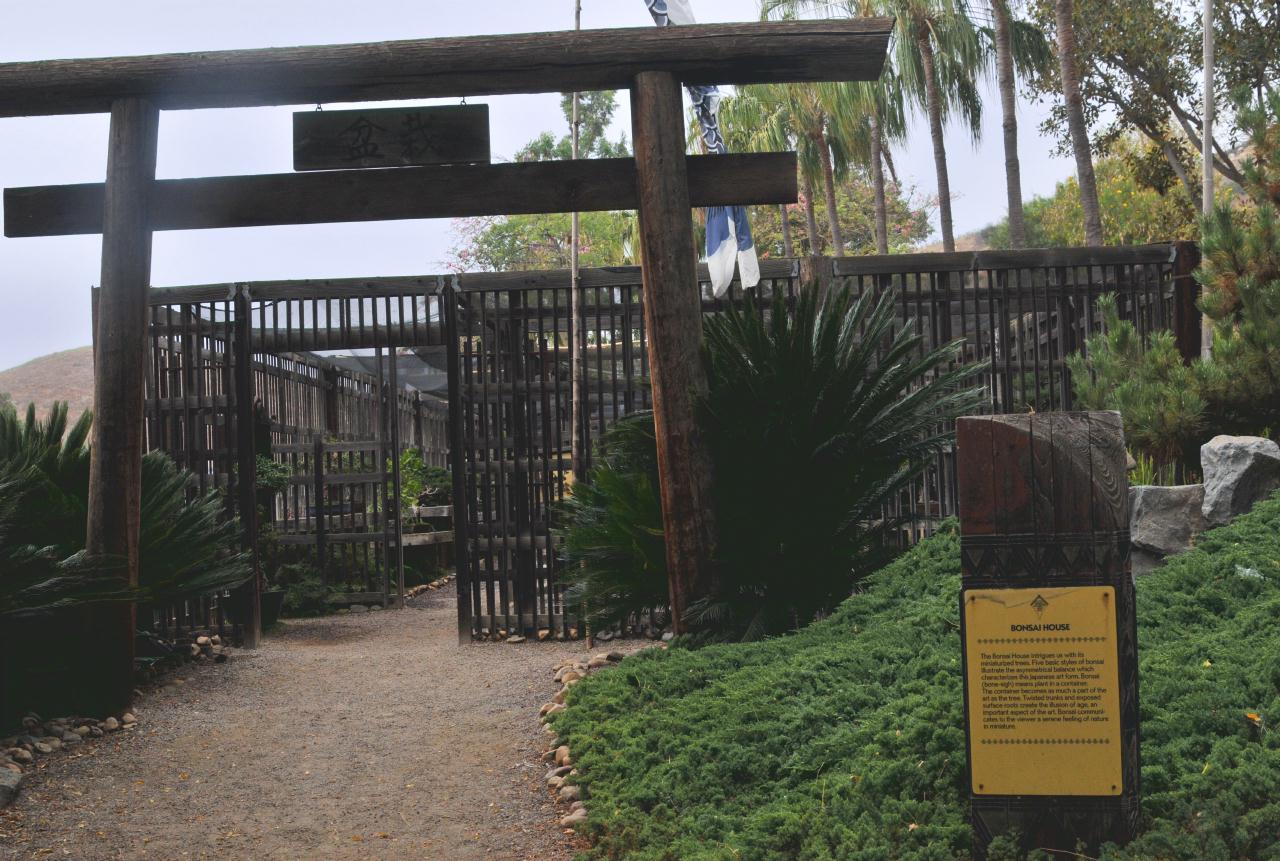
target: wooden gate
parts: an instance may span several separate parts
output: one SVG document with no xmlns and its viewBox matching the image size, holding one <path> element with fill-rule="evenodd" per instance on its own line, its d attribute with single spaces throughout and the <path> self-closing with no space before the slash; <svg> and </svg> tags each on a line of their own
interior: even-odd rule
<svg viewBox="0 0 1280 861">
<path fill-rule="evenodd" d="M 460 635 L 477 637 L 546 631 L 569 636 L 582 633 L 558 583 L 552 519 L 556 503 L 564 498 L 571 464 L 571 383 L 569 346 L 574 328 L 567 271 L 458 276 L 445 304 L 449 361 Z M 1073 409 L 1071 379 L 1065 360 L 1102 326 L 1096 304 L 1102 295 L 1115 296 L 1121 317 L 1134 323 L 1144 343 L 1156 330 L 1171 329 L 1186 356 L 1198 352 L 1194 245 L 1181 243 L 1133 247 L 1050 249 L 761 261 L 764 295 L 776 287 L 794 293 L 803 282 L 821 289 L 846 286 L 856 294 L 895 290 L 898 325 L 910 324 L 923 338 L 922 351 L 960 338 L 965 361 L 989 363 L 982 381 L 990 398 L 983 412 L 1054 411 Z M 649 367 L 638 267 L 582 270 L 587 408 L 581 425 L 588 446 L 621 416 L 650 408 Z M 911 544 L 956 513 L 954 452 L 944 450 L 926 471 L 886 506 L 885 516 L 898 523 L 897 542 Z M 714 300 L 703 283 L 702 313 L 714 313 L 743 296 L 735 283 L 724 300 Z"/>
<path fill-rule="evenodd" d="M 329 583 L 346 592 L 343 601 L 385 604 L 402 592 L 398 452 L 413 445 L 421 449 L 424 464 L 446 465 L 445 406 L 431 394 L 401 385 L 400 365 L 443 363 L 441 278 L 384 278 L 312 282 L 266 282 L 151 289 L 149 296 L 149 347 L 145 410 L 147 447 L 165 451 L 193 474 L 192 493 L 221 490 L 229 512 L 250 526 L 245 539 L 263 562 L 277 546 L 279 559 L 295 562 L 302 547 Z M 258 481 L 264 459 L 284 468 L 275 485 Z M 323 355 L 313 351 L 347 351 L 351 356 Z"/>
<path fill-rule="evenodd" d="M 575 609 L 565 604 L 563 587 L 558 583 L 556 541 L 552 530 L 554 511 L 571 482 L 572 388 L 569 346 L 574 333 L 568 272 L 460 275 L 455 281 L 446 303 L 453 447 L 455 555 L 457 561 L 460 637 L 507 634 L 582 636 Z M 581 325 L 585 332 L 585 410 L 581 431 L 589 455 L 592 442 L 623 416 L 651 408 L 648 352 L 641 298 L 641 273 L 637 267 L 583 270 L 580 282 L 583 295 Z M 799 270 L 794 260 L 762 261 L 763 290 L 792 290 Z M 704 282 L 704 312 L 712 313 L 743 296 L 736 283 L 725 300 L 715 300 Z"/>
<path fill-rule="evenodd" d="M 310 555 L 326 583 L 343 586 L 344 601 L 388 605 L 401 592 L 397 558 L 400 539 L 392 472 L 388 465 L 392 450 L 387 440 L 326 442 L 317 436 L 312 443 L 272 445 L 277 461 L 289 466 L 289 486 L 275 497 L 273 524 L 260 524 L 260 532 L 268 525 L 274 529 L 276 542 L 282 546 L 306 546 L 312 551 Z"/>
</svg>

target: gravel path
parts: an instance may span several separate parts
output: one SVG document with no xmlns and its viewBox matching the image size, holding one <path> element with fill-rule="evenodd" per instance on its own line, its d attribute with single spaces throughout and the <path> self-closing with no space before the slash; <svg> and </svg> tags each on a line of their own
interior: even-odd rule
<svg viewBox="0 0 1280 861">
<path fill-rule="evenodd" d="M 147 695 L 137 706 L 139 728 L 85 744 L 75 753 L 50 756 L 26 781 L 21 798 L 0 816 L 0 858 L 141 859 L 532 859 L 554 861 L 573 858 L 574 846 L 557 825 L 557 811 L 542 785 L 546 767 L 539 756 L 548 743 L 536 712 L 555 690 L 550 670 L 561 658 L 583 655 L 582 643 L 458 644 L 453 590 L 451 586 L 418 599 L 422 605 L 403 610 L 288 622 L 256 652 L 237 651 L 229 663 L 193 665 L 179 672 L 182 684 Z"/>
</svg>

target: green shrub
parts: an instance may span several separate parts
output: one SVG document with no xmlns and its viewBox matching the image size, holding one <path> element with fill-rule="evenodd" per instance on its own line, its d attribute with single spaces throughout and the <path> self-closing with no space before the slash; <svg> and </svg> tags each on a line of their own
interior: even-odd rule
<svg viewBox="0 0 1280 861">
<path fill-rule="evenodd" d="M 269 492 L 273 494 L 284 492 L 290 487 L 290 480 L 293 475 L 293 469 L 287 464 L 270 457 L 259 454 L 256 458 L 256 468 L 255 489 L 261 492 Z"/>
<path fill-rule="evenodd" d="M 789 312 L 778 290 L 767 313 L 749 304 L 706 319 L 704 352 L 710 384 L 700 423 L 714 462 L 713 494 L 719 539 L 716 550 L 718 591 L 690 605 L 696 622 L 750 639 L 799 627 L 847 598 L 856 583 L 888 560 L 885 536 L 896 523 L 885 517 L 884 505 L 921 474 L 951 437 L 943 422 L 976 409 L 983 400 L 981 391 L 967 386 L 977 369 L 958 364 L 960 340 L 928 350 L 912 322 L 895 323 L 896 291 L 855 296 L 848 288 L 826 291 L 803 289 Z"/>
<path fill-rule="evenodd" d="M 553 728 L 573 750 L 591 813 L 586 830 L 595 842 L 586 858 L 634 861 L 779 861 L 796 858 L 925 861 L 970 857 L 958 619 L 959 541 L 951 526 L 867 579 L 867 590 L 847 600 L 832 616 L 790 636 L 757 643 L 647 651 L 574 686 Z M 1106 861 L 1239 861 L 1280 857 L 1280 741 L 1274 733 L 1258 734 L 1244 718 L 1246 711 L 1280 716 L 1280 503 L 1280 496 L 1226 527 L 1204 534 L 1197 548 L 1138 581 L 1144 832 L 1128 849 L 1106 848 Z M 1020 858 L 1005 840 L 1003 858 Z"/>
<path fill-rule="evenodd" d="M 1169 332 L 1154 333 L 1145 349 L 1131 324 L 1119 321 L 1111 296 L 1100 302 L 1105 332 L 1087 339 L 1085 353 L 1068 359 L 1077 398 L 1083 409 L 1117 409 L 1124 415 L 1126 433 L 1132 444 L 1162 467 L 1173 464 L 1186 469 L 1198 466 L 1198 448 L 1209 432 L 1266 435 L 1280 426 L 1280 92 L 1273 92 L 1255 105 L 1238 104 L 1240 125 L 1250 135 L 1241 203 L 1221 203 L 1201 222 L 1203 262 L 1195 277 L 1203 285 L 1200 307 L 1214 327 L 1211 354 L 1185 366 Z"/>
<path fill-rule="evenodd" d="M 565 562 L 560 579 L 569 585 L 565 600 L 572 606 L 580 607 L 593 627 L 605 627 L 631 613 L 667 605 L 669 599 L 661 507 L 659 496 L 654 422 L 652 412 L 644 412 L 621 419 L 601 437 L 588 481 L 576 483 L 561 507 L 558 519 L 570 526 L 559 530 Z"/>
<path fill-rule="evenodd" d="M 156 603 L 236 586 L 251 575 L 247 559 L 238 552 L 237 523 L 225 519 L 223 503 L 216 491 L 195 499 L 189 497 L 190 477 L 161 452 L 149 452 L 142 460 L 139 584 L 131 589 L 122 581 L 120 560 L 84 558 L 90 458 L 87 442 L 92 416 L 87 412 L 68 430 L 66 404 L 55 403 L 46 422 L 37 421 L 33 404 L 21 421 L 13 410 L 0 410 L 0 552 L 0 614 L 43 612 L 61 607 L 104 600 L 136 600 Z"/>
<path fill-rule="evenodd" d="M 401 502 L 404 509 L 416 505 L 430 506 L 450 504 L 452 492 L 452 476 L 448 469 L 426 464 L 419 448 L 411 448 L 404 451 L 400 456 L 401 478 Z M 389 473 L 393 467 L 389 459 L 386 466 Z"/>
<path fill-rule="evenodd" d="M 332 609 L 329 599 L 340 592 L 336 588 L 326 583 L 320 572 L 309 561 L 282 565 L 278 571 L 276 585 L 284 591 L 282 615 L 290 617 L 310 617 L 328 614 Z"/>
<path fill-rule="evenodd" d="M 1140 456 L 1152 460 L 1157 471 L 1181 464 L 1198 464 L 1198 447 L 1204 440 L 1206 403 L 1196 367 L 1185 365 L 1170 331 L 1155 332 L 1145 345 L 1131 322 L 1120 319 L 1114 294 L 1099 297 L 1097 307 L 1103 323 L 1102 331 L 1086 339 L 1086 351 L 1066 358 L 1078 404 L 1081 409 L 1119 411 L 1124 418 L 1126 440 Z"/>
<path fill-rule="evenodd" d="M 922 472 L 949 438 L 942 422 L 978 407 L 982 394 L 964 385 L 977 369 L 957 366 L 958 342 L 927 351 L 913 325 L 895 325 L 895 293 L 853 295 L 849 290 L 804 289 L 789 310 L 778 291 L 768 309 L 748 303 L 706 320 L 704 355 L 710 391 L 701 405 L 699 423 L 714 462 L 713 496 L 718 534 L 715 591 L 691 602 L 688 622 L 716 636 L 750 639 L 799 627 L 844 599 L 862 577 L 888 560 L 884 538 L 894 523 L 884 517 L 884 504 Z M 652 418 L 648 415 L 625 422 L 606 436 L 597 468 L 565 508 L 566 576 L 599 622 L 666 603 L 667 587 Z"/>
</svg>

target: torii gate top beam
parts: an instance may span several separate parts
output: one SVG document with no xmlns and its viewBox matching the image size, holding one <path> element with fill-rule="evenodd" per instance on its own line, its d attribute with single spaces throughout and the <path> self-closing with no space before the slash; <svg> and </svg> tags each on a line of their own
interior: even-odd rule
<svg viewBox="0 0 1280 861">
<path fill-rule="evenodd" d="M 731 84 L 871 80 L 881 73 L 892 24 L 889 18 L 697 25 L 658 29 L 652 27 L 470 37 L 73 60 L 54 60 L 0 64 L 0 117 L 108 112 L 114 99 L 139 96 L 161 109 L 218 108 L 630 88 L 638 72 L 668 71 L 687 84 Z"/>
</svg>

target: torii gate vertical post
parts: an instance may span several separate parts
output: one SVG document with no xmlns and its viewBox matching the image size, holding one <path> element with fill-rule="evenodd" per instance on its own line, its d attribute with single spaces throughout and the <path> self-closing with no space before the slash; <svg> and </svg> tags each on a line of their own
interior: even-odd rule
<svg viewBox="0 0 1280 861">
<path fill-rule="evenodd" d="M 136 579 L 146 331 L 145 311 L 152 231 L 639 208 L 644 260 L 644 309 L 648 326 L 671 595 L 678 630 L 691 596 L 707 594 L 714 583 L 710 458 L 694 420 L 695 407 L 707 384 L 700 360 L 700 317 L 690 207 L 787 203 L 796 200 L 794 153 L 686 157 L 680 84 L 792 83 L 875 79 L 880 74 L 893 24 L 887 17 L 839 21 L 793 21 L 529 34 L 0 64 L 0 117 L 113 112 L 110 179 L 103 184 L 4 189 L 5 237 L 66 235 L 105 232 L 95 391 L 98 408 L 89 519 L 89 549 L 124 554 Z M 502 165 L 477 164 L 154 181 L 157 111 L 615 89 L 628 86 L 633 92 L 635 163 L 620 159 Z"/>
<path fill-rule="evenodd" d="M 113 555 L 125 559 L 128 582 L 134 586 L 139 582 L 139 535 L 146 357 L 146 320 L 151 261 L 152 235 L 149 211 L 150 188 L 155 176 L 158 132 L 158 108 L 144 99 L 128 97 L 112 104 L 103 224 L 101 278 L 94 353 L 94 416 L 85 548 L 91 555 Z M 100 606 L 95 612 L 98 671 L 84 673 L 86 701 L 99 707 L 94 713 L 112 713 L 127 706 L 131 698 L 135 608 L 130 602 Z"/>
<path fill-rule="evenodd" d="M 632 88 L 633 134 L 636 165 L 643 272 L 643 308 L 648 336 L 660 482 L 673 629 L 683 633 L 690 598 L 707 594 L 713 582 L 712 557 L 715 542 L 710 457 L 695 418 L 697 400 L 707 392 L 707 380 L 700 356 L 701 308 L 687 171 L 683 96 L 678 77 L 666 72 L 645 72 L 637 75 Z"/>
</svg>

